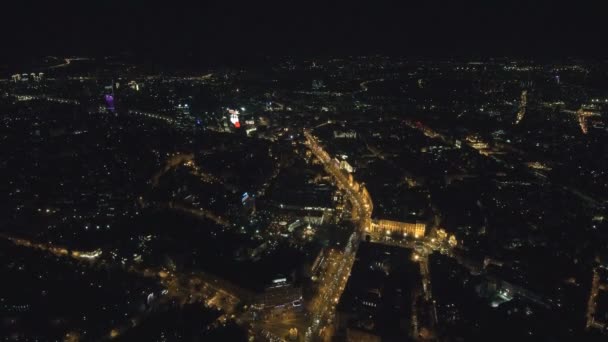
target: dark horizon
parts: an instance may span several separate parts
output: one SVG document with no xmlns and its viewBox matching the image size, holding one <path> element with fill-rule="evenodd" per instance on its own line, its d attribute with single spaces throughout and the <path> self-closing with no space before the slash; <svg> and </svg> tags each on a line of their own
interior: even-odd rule
<svg viewBox="0 0 608 342">
<path fill-rule="evenodd" d="M 149 58 L 163 59 L 187 56 L 231 57 L 246 60 L 252 56 L 274 56 L 361 55 L 384 54 L 396 56 L 457 57 L 487 57 L 496 56 L 557 58 L 570 57 L 606 57 L 607 47 L 602 42 L 602 12 L 597 4 L 573 6 L 547 1 L 520 1 L 492 5 L 479 2 L 441 4 L 437 1 L 394 6 L 370 5 L 266 5 L 184 5 L 160 6 L 134 0 L 127 4 L 117 1 L 107 1 L 95 4 L 85 3 L 40 3 L 30 1 L 8 5 L 6 13 L 10 14 L 3 23 L 3 31 L 9 32 L 4 57 L 13 60 L 32 55 L 86 55 L 101 56 L 127 53 Z"/>
</svg>

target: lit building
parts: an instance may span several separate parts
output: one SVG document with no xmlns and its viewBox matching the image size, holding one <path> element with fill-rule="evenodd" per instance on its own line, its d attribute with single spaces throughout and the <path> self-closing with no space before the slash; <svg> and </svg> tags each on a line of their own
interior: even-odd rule
<svg viewBox="0 0 608 342">
<path fill-rule="evenodd" d="M 132 90 L 139 91 L 140 89 L 140 85 L 135 81 L 133 80 L 129 82 L 128 85 Z"/>
<path fill-rule="evenodd" d="M 340 163 L 340 169 L 346 170 L 347 172 L 352 173 L 354 170 L 352 166 L 345 160 L 341 160 Z"/>
<path fill-rule="evenodd" d="M 333 134 L 334 134 L 334 138 L 339 139 L 356 139 L 357 137 L 357 132 L 353 131 L 354 130 L 350 130 L 348 131 L 334 131 Z"/>
<path fill-rule="evenodd" d="M 377 220 L 372 223 L 372 232 L 401 233 L 399 234 L 414 236 L 415 238 L 419 238 L 425 236 L 426 225 L 425 223 L 419 222 L 412 223 L 396 221 L 388 220 Z"/>
<path fill-rule="evenodd" d="M 255 213 L 256 209 L 255 195 L 248 195 L 250 194 L 246 192 L 242 195 L 241 200 L 243 208 L 243 212 L 247 215 L 251 215 Z"/>
<path fill-rule="evenodd" d="M 299 287 L 295 287 L 284 278 L 273 279 L 272 285 L 265 288 L 263 292 L 258 295 L 257 294 L 256 303 L 265 308 L 273 308 L 286 305 L 297 306 L 301 305 L 302 295 L 302 289 Z"/>
<path fill-rule="evenodd" d="M 230 116 L 230 121 L 234 126 L 236 128 L 240 128 L 241 124 L 240 126 L 239 116 L 240 112 L 237 110 L 232 109 L 228 109 L 228 112 Z"/>
<path fill-rule="evenodd" d="M 180 129 L 186 129 L 194 127 L 195 123 L 195 118 L 191 115 L 190 108 L 189 104 L 178 104 L 175 109 L 176 109 L 176 118 L 175 122 Z"/>
</svg>

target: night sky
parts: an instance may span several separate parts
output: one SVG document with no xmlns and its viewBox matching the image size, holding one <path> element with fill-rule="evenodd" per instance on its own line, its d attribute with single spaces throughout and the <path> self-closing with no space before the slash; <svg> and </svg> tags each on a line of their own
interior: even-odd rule
<svg viewBox="0 0 608 342">
<path fill-rule="evenodd" d="M 427 56 L 495 56 L 510 55 L 533 56 L 605 56 L 607 49 L 603 35 L 605 31 L 605 15 L 599 1 L 560 2 L 556 1 L 440 1 L 436 0 L 412 2 L 398 1 L 390 3 L 373 1 L 328 3 L 296 1 L 275 2 L 249 1 L 245 4 L 226 1 L 214 3 L 199 2 L 195 5 L 178 1 L 153 2 L 149 1 L 106 0 L 102 1 L 19 1 L 6 5 L 2 22 L 7 56 L 24 56 L 52 54 L 111 54 L 128 52 L 148 57 L 192 54 L 199 56 L 223 56 L 237 54 L 243 56 L 274 55 L 369 54 L 376 53 Z"/>
</svg>

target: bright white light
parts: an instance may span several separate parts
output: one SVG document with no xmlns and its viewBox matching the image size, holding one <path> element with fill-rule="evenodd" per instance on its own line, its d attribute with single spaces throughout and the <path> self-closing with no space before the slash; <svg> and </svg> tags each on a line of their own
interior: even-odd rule
<svg viewBox="0 0 608 342">
<path fill-rule="evenodd" d="M 96 251 L 84 253 L 80 253 L 80 258 L 90 259 L 94 259 L 98 257 L 102 254 L 102 251 L 98 250 L 96 250 Z"/>
</svg>

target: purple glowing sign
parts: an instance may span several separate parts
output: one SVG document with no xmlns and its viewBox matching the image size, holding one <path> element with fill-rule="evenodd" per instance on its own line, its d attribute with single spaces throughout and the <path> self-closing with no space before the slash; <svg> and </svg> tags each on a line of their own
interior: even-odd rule
<svg viewBox="0 0 608 342">
<path fill-rule="evenodd" d="M 112 110 L 114 110 L 114 99 L 113 95 L 109 94 L 106 94 L 105 96 L 105 100 L 107 109 Z"/>
</svg>

